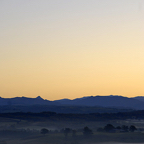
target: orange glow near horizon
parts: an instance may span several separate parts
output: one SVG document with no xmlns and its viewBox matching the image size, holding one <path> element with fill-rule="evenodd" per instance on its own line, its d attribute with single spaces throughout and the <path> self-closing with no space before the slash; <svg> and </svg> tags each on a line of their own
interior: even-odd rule
<svg viewBox="0 0 144 144">
<path fill-rule="evenodd" d="M 143 88 L 144 84 L 144 29 L 144 3 L 140 0 L 122 0 L 120 1 L 116 0 L 109 1 L 105 0 L 101 1 L 97 0 L 83 1 L 82 0 L 69 2 L 65 0 L 58 2 L 54 2 L 45 0 L 25 1 L 19 0 L 13 1 L 0 2 L 0 16 L 3 21 L 2 21 L 0 29 L 1 33 L 0 34 L 1 39 L 0 46 L 0 96 L 7 98 L 19 96 L 34 97 L 40 96 L 45 99 L 52 100 L 67 98 L 72 99 L 85 96 L 108 95 L 120 95 L 129 97 L 140 96 L 144 96 L 144 92 Z M 139 9 L 139 4 L 141 4 L 141 9 Z"/>
</svg>

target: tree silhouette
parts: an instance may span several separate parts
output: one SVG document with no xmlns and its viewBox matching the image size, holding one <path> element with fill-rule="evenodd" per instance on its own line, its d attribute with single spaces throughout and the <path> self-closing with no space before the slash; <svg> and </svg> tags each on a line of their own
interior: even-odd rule
<svg viewBox="0 0 144 144">
<path fill-rule="evenodd" d="M 89 136 L 93 134 L 92 130 L 90 129 L 86 126 L 85 128 L 84 126 L 83 133 L 84 136 Z"/>
<path fill-rule="evenodd" d="M 45 128 L 41 129 L 41 134 L 45 135 L 46 134 L 50 131 L 49 130 Z"/>
<path fill-rule="evenodd" d="M 69 132 L 70 134 L 71 129 L 69 128 L 65 128 L 64 131 L 65 138 L 67 138 L 68 134 Z"/>
<path fill-rule="evenodd" d="M 133 132 L 138 129 L 133 125 L 131 125 L 129 129 L 129 131 Z"/>
<path fill-rule="evenodd" d="M 109 124 L 107 124 L 104 128 L 104 129 L 106 132 L 110 132 L 110 131 L 114 130 L 115 127 L 113 125 Z"/>
<path fill-rule="evenodd" d="M 72 137 L 75 138 L 76 136 L 76 130 L 72 130 Z"/>
</svg>

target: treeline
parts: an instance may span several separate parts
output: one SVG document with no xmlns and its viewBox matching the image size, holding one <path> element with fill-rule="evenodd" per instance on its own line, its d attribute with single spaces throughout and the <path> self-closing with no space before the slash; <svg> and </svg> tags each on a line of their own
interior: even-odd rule
<svg viewBox="0 0 144 144">
<path fill-rule="evenodd" d="M 0 113 L 11 113 L 22 112 L 26 112 L 39 113 L 45 111 L 50 111 L 58 113 L 66 113 L 64 114 L 73 113 L 75 114 L 76 112 L 77 114 L 79 113 L 83 114 L 96 113 L 111 113 L 124 112 L 128 112 L 133 111 L 132 109 L 122 108 L 124 109 L 120 108 L 103 107 L 96 106 L 90 107 L 92 106 L 64 106 L 60 105 L 62 106 L 50 105 L 32 105 L 28 106 L 22 105 L 6 105 L 4 106 L 0 105 Z"/>
<path fill-rule="evenodd" d="M 97 131 L 100 132 L 133 132 L 137 130 L 136 126 L 132 125 L 130 126 L 124 125 L 115 127 L 111 124 L 107 124 L 107 125 L 102 128 L 103 127 L 98 128 Z"/>
<path fill-rule="evenodd" d="M 0 113 L 0 117 L 11 118 L 17 119 L 34 120 L 34 121 L 45 120 L 49 119 L 50 120 L 78 120 L 93 121 L 110 120 L 117 120 L 134 119 L 144 119 L 144 110 L 139 110 L 141 111 L 126 112 L 110 113 L 99 113 L 83 114 L 58 114 L 54 112 L 49 112 L 33 113 L 30 112 L 26 113 L 21 112 L 11 113 Z"/>
<path fill-rule="evenodd" d="M 54 132 L 56 133 L 63 133 L 65 137 L 66 139 L 71 132 L 71 135 L 74 139 L 77 135 L 78 130 L 69 128 L 65 128 L 63 130 L 62 128 L 59 132 L 57 131 Z M 94 135 L 93 134 L 92 128 L 91 130 L 90 128 L 86 126 L 87 127 L 85 127 L 80 131 L 84 134 L 83 135 L 87 137 L 88 136 Z M 49 133 L 50 131 L 48 129 L 44 128 L 42 128 L 40 132 L 40 133 L 44 135 Z"/>
</svg>

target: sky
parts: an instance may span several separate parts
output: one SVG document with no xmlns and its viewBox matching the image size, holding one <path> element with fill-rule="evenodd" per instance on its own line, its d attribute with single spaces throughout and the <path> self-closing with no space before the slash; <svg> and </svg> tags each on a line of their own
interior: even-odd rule
<svg viewBox="0 0 144 144">
<path fill-rule="evenodd" d="M 121 95 L 130 97 L 139 96 L 144 96 L 144 0 L 0 0 L 0 97 L 9 98 L 18 96 L 35 97 L 40 96 L 45 99 L 52 100 L 67 98 L 72 99 L 85 96 L 108 95 Z"/>
</svg>

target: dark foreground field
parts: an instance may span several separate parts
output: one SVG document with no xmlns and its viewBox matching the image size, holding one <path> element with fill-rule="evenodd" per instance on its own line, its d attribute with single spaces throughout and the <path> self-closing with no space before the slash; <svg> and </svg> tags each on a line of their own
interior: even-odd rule
<svg viewBox="0 0 144 144">
<path fill-rule="evenodd" d="M 43 135 L 36 133 L 32 133 L 28 132 L 27 134 L 22 132 L 18 133 L 15 131 L 13 131 L 12 134 L 8 133 L 4 135 L 6 136 L 1 135 L 1 140 L 0 144 L 86 144 L 103 143 L 110 142 L 129 143 L 144 143 L 144 134 L 142 133 L 112 133 L 95 133 L 90 137 L 84 137 L 82 133 L 81 132 L 77 133 L 77 135 L 75 138 L 70 135 L 66 138 L 65 137 L 63 134 L 64 133 L 51 133 L 44 135 Z"/>
<path fill-rule="evenodd" d="M 133 114 L 133 118 L 127 119 L 129 118 L 122 117 L 120 120 L 120 117 L 116 118 L 116 117 L 112 118 L 111 114 L 106 114 L 106 117 L 102 116 L 98 117 L 98 114 L 92 115 L 68 115 L 60 114 L 62 115 L 57 115 L 53 113 L 34 114 L 28 113 L 30 114 L 22 113 L 15 113 L 11 114 L 2 114 L 0 117 L 0 144 L 97 144 L 104 143 L 102 144 L 131 143 L 144 143 L 144 132 L 143 134 L 144 126 L 144 119 L 136 118 Z M 129 127 L 133 125 L 138 129 L 134 132 L 128 131 L 127 132 L 121 131 L 105 131 L 97 132 L 98 128 L 104 128 L 107 124 L 111 124 L 115 127 L 122 126 L 124 125 Z M 91 131 L 91 134 L 84 134 L 84 128 L 87 126 Z M 43 133 L 40 131 L 44 128 L 47 129 L 49 133 Z M 67 129 L 69 131 L 64 131 Z"/>
</svg>

